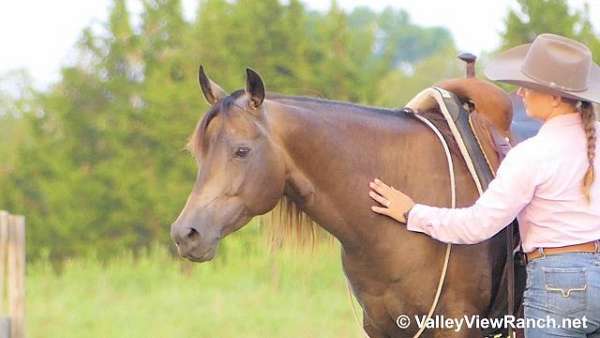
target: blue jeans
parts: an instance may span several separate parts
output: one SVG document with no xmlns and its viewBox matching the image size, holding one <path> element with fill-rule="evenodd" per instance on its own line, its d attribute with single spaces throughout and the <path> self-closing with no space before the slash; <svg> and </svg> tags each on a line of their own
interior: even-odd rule
<svg viewBox="0 0 600 338">
<path fill-rule="evenodd" d="M 558 337 L 581 338 L 587 337 L 600 338 L 600 253 L 563 253 L 565 254 L 550 255 L 530 261 L 527 266 L 527 280 L 523 298 L 526 338 Z"/>
</svg>

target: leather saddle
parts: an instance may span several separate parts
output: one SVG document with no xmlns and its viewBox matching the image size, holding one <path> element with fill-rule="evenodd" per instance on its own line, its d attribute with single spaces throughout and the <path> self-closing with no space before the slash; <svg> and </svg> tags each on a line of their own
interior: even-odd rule
<svg viewBox="0 0 600 338">
<path fill-rule="evenodd" d="M 493 179 L 500 164 L 506 154 L 517 142 L 511 131 L 512 115 L 512 103 L 505 92 L 491 83 L 474 78 L 446 80 L 422 91 L 409 101 L 405 108 L 414 112 L 433 112 L 443 116 L 452 139 L 443 133 L 447 141 L 456 142 L 471 174 L 477 178 L 475 182 L 479 191 L 484 191 Z M 493 300 L 486 317 L 499 319 L 507 314 L 514 315 L 518 318 L 523 318 L 521 304 L 526 278 L 524 265 L 514 263 L 514 254 L 518 251 L 519 243 L 518 223 L 516 219 L 497 235 L 506 238 L 506 258 L 502 269 L 494 273 L 495 286 Z M 506 328 L 491 328 L 481 332 L 486 338 L 500 335 L 505 338 L 511 332 Z"/>
</svg>

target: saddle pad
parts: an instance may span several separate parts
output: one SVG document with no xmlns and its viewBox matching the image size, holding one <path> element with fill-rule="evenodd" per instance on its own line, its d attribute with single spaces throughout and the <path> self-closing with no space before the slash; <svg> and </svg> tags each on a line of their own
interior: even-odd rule
<svg viewBox="0 0 600 338">
<path fill-rule="evenodd" d="M 490 168 L 495 176 L 498 167 L 506 154 L 512 147 L 510 135 L 506 135 L 496 128 L 490 120 L 484 115 L 476 111 L 472 111 L 469 116 L 469 122 L 485 158 Z"/>
</svg>

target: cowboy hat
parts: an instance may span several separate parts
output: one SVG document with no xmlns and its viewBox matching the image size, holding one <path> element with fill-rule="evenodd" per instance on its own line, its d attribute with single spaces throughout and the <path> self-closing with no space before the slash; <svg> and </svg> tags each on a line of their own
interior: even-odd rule
<svg viewBox="0 0 600 338">
<path fill-rule="evenodd" d="M 600 67 L 592 61 L 592 54 L 588 47 L 577 41 L 561 36 L 547 33 L 538 35 L 532 43 L 516 46 L 501 53 L 487 65 L 484 71 L 488 79 L 509 83 L 528 88 L 551 92 L 569 98 L 600 103 Z"/>
</svg>

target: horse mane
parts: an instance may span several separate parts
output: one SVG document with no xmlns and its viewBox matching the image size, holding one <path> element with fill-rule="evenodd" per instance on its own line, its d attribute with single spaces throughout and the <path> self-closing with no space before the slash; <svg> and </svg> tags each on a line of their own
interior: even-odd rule
<svg viewBox="0 0 600 338">
<path fill-rule="evenodd" d="M 320 104 L 327 108 L 328 106 L 334 108 L 345 108 L 358 113 L 374 115 L 387 115 L 395 116 L 399 118 L 412 118 L 412 116 L 402 109 L 392 109 L 362 105 L 344 101 L 339 101 L 321 98 L 302 96 L 290 96 L 272 92 L 268 99 L 274 100 L 279 102 L 284 101 L 302 103 Z M 448 144 L 450 150 L 454 155 L 462 156 L 452 133 L 444 117 L 437 106 L 435 107 L 418 113 L 426 118 L 436 126 Z"/>
<path fill-rule="evenodd" d="M 310 103 L 322 105 L 326 108 L 327 106 L 344 108 L 363 113 L 376 114 L 391 115 L 401 117 L 407 117 L 408 115 L 401 109 L 392 109 L 380 107 L 368 106 L 345 101 L 340 101 L 317 97 L 305 96 L 296 96 L 286 95 L 270 91 L 267 97 L 268 99 L 280 102 L 285 101 L 289 101 L 299 103 Z"/>
<path fill-rule="evenodd" d="M 273 249 L 281 248 L 284 244 L 292 243 L 296 248 L 313 250 L 318 246 L 324 243 L 329 244 L 333 243 L 335 238 L 325 231 L 289 197 L 284 195 L 277 204 L 275 208 L 261 217 L 261 224 L 267 233 L 267 239 L 270 246 Z M 268 92 L 267 99 L 282 103 L 301 107 L 307 104 L 316 104 L 323 107 L 326 111 L 327 108 L 350 110 L 358 113 L 379 115 L 379 114 L 396 116 L 401 117 L 407 117 L 406 113 L 401 110 L 390 109 L 366 106 L 344 101 L 339 101 L 322 98 L 307 96 L 296 96 L 286 95 L 274 92 Z"/>
<path fill-rule="evenodd" d="M 234 105 L 236 99 L 245 93 L 244 89 L 240 89 L 223 98 L 213 105 L 198 123 L 193 133 L 189 138 L 185 148 L 195 156 L 200 156 L 205 153 L 206 147 L 205 137 L 208 126 L 212 119 L 220 113 L 226 114 L 231 106 Z M 406 113 L 399 109 L 391 109 L 367 106 L 344 101 L 340 101 L 314 97 L 306 96 L 296 96 L 286 95 L 275 92 L 267 92 L 266 99 L 282 102 L 283 101 L 291 101 L 297 103 L 307 103 L 318 104 L 323 106 L 340 107 L 351 110 L 356 112 L 374 114 L 380 114 L 407 117 Z"/>
<path fill-rule="evenodd" d="M 288 196 L 284 195 L 277 204 L 275 208 L 261 217 L 261 223 L 268 234 L 267 239 L 272 248 L 280 248 L 285 243 L 293 243 L 296 247 L 313 249 L 323 242 L 329 243 L 333 242 L 334 237 L 327 233 Z M 349 102 L 330 100 L 321 98 L 301 96 L 289 96 L 276 93 L 272 93 L 268 99 L 283 103 L 291 103 L 295 105 L 306 103 L 323 105 L 325 109 L 330 108 L 342 108 L 365 114 L 382 115 L 392 115 L 401 118 L 413 118 L 401 109 L 390 109 L 366 106 Z M 445 119 L 437 107 L 419 113 L 436 126 L 446 141 L 450 151 L 454 157 L 462 155 Z"/>
<path fill-rule="evenodd" d="M 277 250 L 288 244 L 292 244 L 295 248 L 302 249 L 309 249 L 312 251 L 321 244 L 333 244 L 334 237 L 325 231 L 289 197 L 285 195 L 279 200 L 274 209 L 260 217 L 260 225 L 262 229 L 266 234 L 266 239 L 271 250 Z"/>
</svg>

